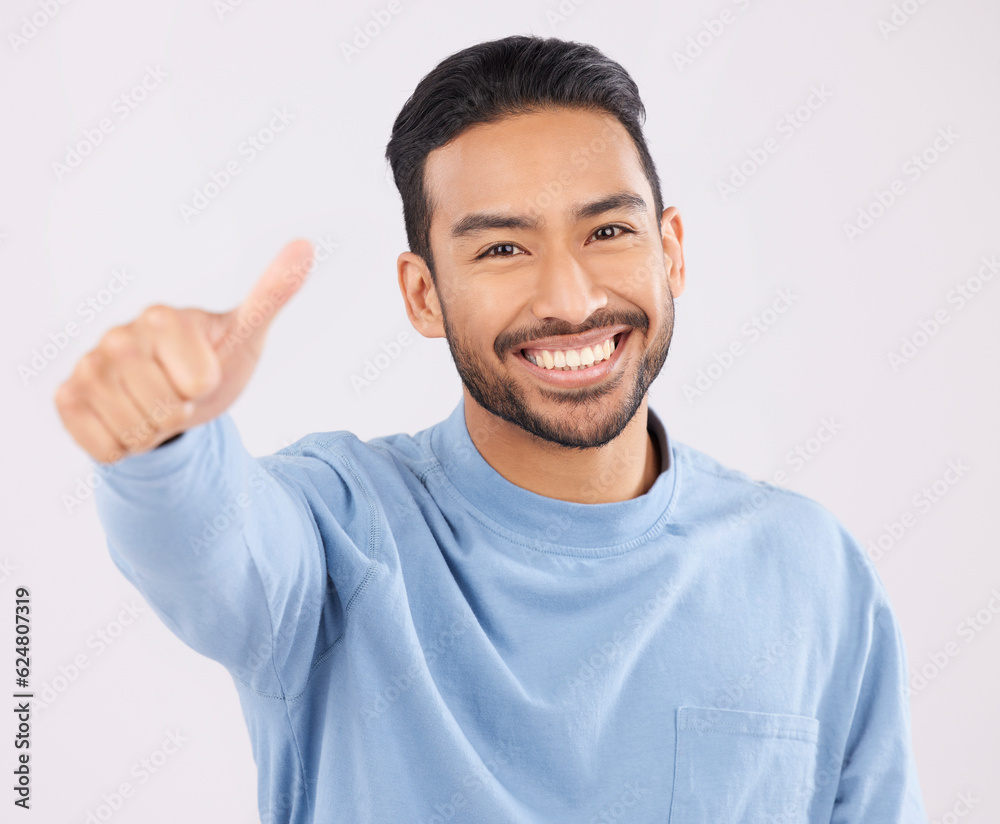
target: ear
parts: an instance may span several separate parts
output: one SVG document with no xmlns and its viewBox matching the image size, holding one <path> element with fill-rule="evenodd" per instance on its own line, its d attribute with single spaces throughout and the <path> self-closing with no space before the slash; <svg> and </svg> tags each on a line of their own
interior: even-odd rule
<svg viewBox="0 0 1000 824">
<path fill-rule="evenodd" d="M 668 272 L 668 279 L 672 296 L 676 298 L 682 294 L 685 284 L 685 268 L 683 252 L 683 226 L 680 215 L 676 207 L 671 206 L 663 211 L 661 219 L 661 236 L 664 253 L 673 264 Z"/>
<path fill-rule="evenodd" d="M 408 251 L 400 254 L 397 260 L 398 281 L 407 314 L 414 328 L 425 337 L 445 337 L 441 307 L 436 288 L 428 268 L 423 258 Z"/>
</svg>

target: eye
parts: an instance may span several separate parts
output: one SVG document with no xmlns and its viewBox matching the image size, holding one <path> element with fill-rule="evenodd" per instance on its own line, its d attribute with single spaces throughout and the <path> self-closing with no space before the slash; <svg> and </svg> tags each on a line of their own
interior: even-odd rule
<svg viewBox="0 0 1000 824">
<path fill-rule="evenodd" d="M 622 225 L 616 224 L 611 224 L 598 228 L 592 235 L 592 237 L 603 231 L 611 229 L 619 229 L 623 234 L 625 233 L 634 234 L 634 230 Z M 612 240 L 622 235 L 606 235 L 602 238 L 598 239 Z"/>
<path fill-rule="evenodd" d="M 474 259 L 479 260 L 489 257 L 498 257 L 507 258 L 516 256 L 513 250 L 522 248 L 515 244 L 508 242 L 503 242 L 492 245 Z M 606 230 L 611 230 L 618 229 L 622 233 L 634 234 L 635 231 L 625 226 L 617 224 L 611 224 L 597 228 L 591 237 Z M 614 240 L 622 234 L 611 234 L 597 239 L 606 240 Z M 505 253 L 500 253 L 501 250 L 505 250 Z M 506 254 L 506 250 L 512 251 Z M 499 253 L 493 254 L 494 250 Z"/>
<path fill-rule="evenodd" d="M 477 260 L 489 257 L 510 257 L 515 256 L 512 254 L 490 254 L 495 250 L 516 249 L 521 248 L 514 244 L 505 242 L 495 244 L 490 247 L 481 254 L 476 257 Z"/>
</svg>

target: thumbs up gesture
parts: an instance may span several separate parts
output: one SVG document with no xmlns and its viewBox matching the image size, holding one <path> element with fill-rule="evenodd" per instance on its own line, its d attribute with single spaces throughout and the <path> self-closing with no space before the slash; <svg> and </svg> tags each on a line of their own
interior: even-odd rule
<svg viewBox="0 0 1000 824">
<path fill-rule="evenodd" d="M 171 437 L 219 416 L 234 402 L 248 382 L 259 359 L 270 323 L 281 307 L 296 293 L 307 275 L 314 252 L 309 241 L 295 239 L 277 255 L 240 305 L 226 313 L 214 313 L 192 308 L 177 309 L 163 305 L 149 306 L 131 323 L 109 329 L 94 348 L 80 359 L 69 379 L 58 387 L 54 399 L 63 424 L 79 445 L 99 462 L 112 463 L 126 456 L 149 451 Z"/>
</svg>

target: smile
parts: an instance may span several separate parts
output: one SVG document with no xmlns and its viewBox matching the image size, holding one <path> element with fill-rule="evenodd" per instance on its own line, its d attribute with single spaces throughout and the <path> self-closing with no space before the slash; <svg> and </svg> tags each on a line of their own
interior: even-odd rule
<svg viewBox="0 0 1000 824">
<path fill-rule="evenodd" d="M 623 346 L 630 333 L 630 329 L 610 336 L 603 340 L 590 345 L 577 348 L 559 348 L 552 346 L 545 348 L 527 348 L 517 351 L 517 360 L 525 365 L 532 372 L 562 386 L 571 386 L 580 385 L 604 377 L 616 368 Z"/>
<path fill-rule="evenodd" d="M 594 364 L 610 358 L 616 348 L 617 340 L 623 333 L 612 335 L 598 343 L 576 349 L 521 349 L 527 359 L 537 366 L 547 369 L 556 369 L 573 370 L 584 369 Z"/>
</svg>

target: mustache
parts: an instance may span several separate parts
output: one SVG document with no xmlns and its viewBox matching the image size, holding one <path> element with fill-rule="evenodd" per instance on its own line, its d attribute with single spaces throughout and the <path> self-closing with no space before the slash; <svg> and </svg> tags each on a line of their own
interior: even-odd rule
<svg viewBox="0 0 1000 824">
<path fill-rule="evenodd" d="M 563 336 L 584 333 L 593 329 L 621 325 L 629 326 L 644 332 L 648 332 L 649 320 L 647 315 L 640 311 L 622 311 L 618 312 L 598 311 L 593 314 L 583 325 L 577 326 L 561 321 L 538 327 L 516 329 L 500 335 L 495 342 L 494 348 L 498 358 L 502 360 L 506 352 L 521 348 L 523 343 L 540 338 L 555 336 Z"/>
</svg>

